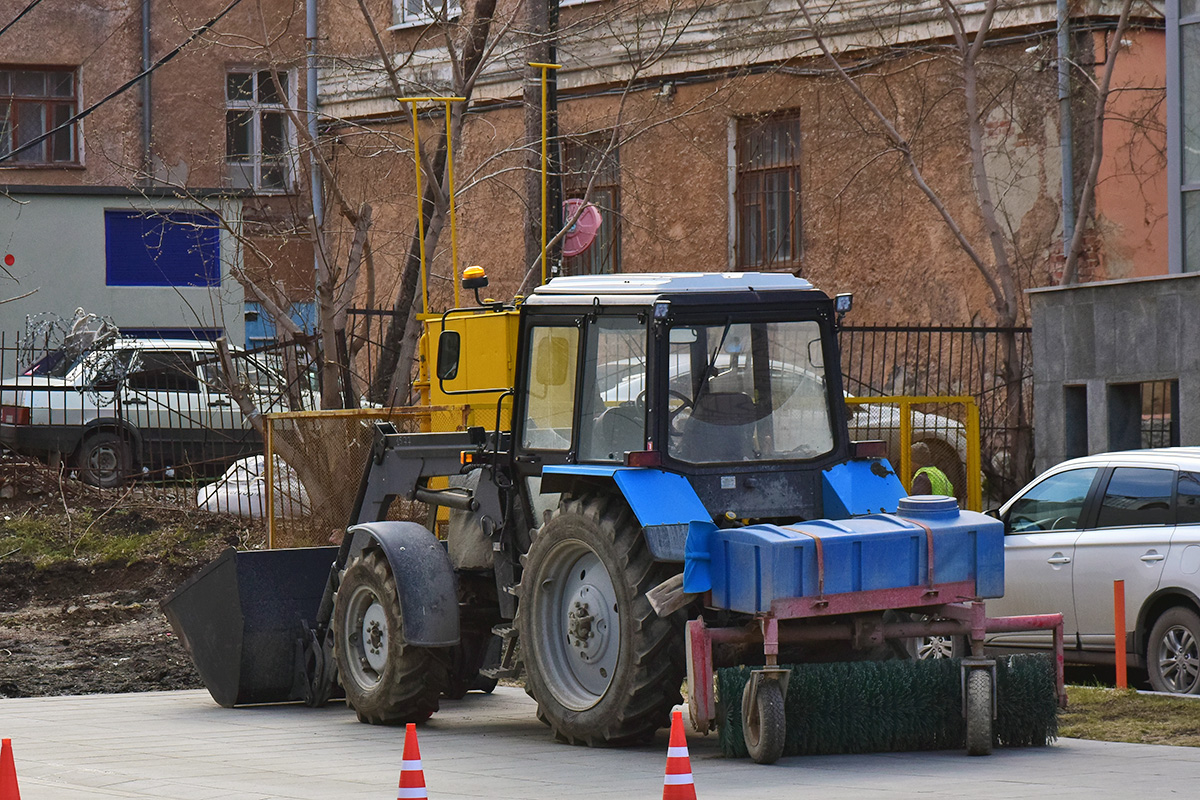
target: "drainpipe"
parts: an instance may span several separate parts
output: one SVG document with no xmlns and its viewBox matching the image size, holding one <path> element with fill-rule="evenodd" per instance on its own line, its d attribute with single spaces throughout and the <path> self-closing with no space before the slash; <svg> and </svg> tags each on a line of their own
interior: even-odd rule
<svg viewBox="0 0 1200 800">
<path fill-rule="evenodd" d="M 1068 0 L 1057 0 L 1057 61 L 1058 95 L 1060 122 L 1060 148 L 1062 164 L 1062 195 L 1063 253 L 1065 258 L 1069 258 L 1070 245 L 1073 238 L 1075 225 L 1073 174 L 1073 142 L 1070 100 L 1070 36 Z"/>
<path fill-rule="evenodd" d="M 143 181 L 148 186 L 153 183 L 152 172 L 151 138 L 152 132 L 152 107 L 151 74 L 146 74 L 142 81 L 142 155 Z M 150 40 L 151 24 L 151 0 L 142 0 L 141 26 L 142 30 L 142 71 L 147 72 L 151 66 L 151 44 Z"/>
<path fill-rule="evenodd" d="M 318 27 L 317 0 L 306 0 L 306 110 L 307 128 L 310 142 L 315 146 L 317 141 L 318 129 L 317 45 Z M 310 186 L 313 215 L 317 228 L 320 229 L 323 223 L 323 204 L 321 176 L 314 156 L 310 161 Z M 314 270 L 317 264 L 314 256 Z"/>
</svg>

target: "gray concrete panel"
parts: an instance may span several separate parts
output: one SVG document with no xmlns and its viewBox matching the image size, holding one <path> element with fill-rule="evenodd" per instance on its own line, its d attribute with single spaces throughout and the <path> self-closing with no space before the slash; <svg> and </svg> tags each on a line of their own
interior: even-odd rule
<svg viewBox="0 0 1200 800">
<path fill-rule="evenodd" d="M 1115 429 L 1110 418 L 1111 386 L 1161 380 L 1177 380 L 1180 388 L 1179 420 L 1182 444 L 1200 444 L 1200 312 L 1200 273 L 1031 290 L 1030 294 L 1034 341 L 1035 467 L 1040 471 L 1065 459 L 1065 440 L 1061 434 L 1064 386 L 1087 384 L 1088 451 L 1100 453 L 1113 447 L 1108 434 Z M 1060 341 L 1063 345 L 1061 354 L 1054 350 Z"/>
</svg>

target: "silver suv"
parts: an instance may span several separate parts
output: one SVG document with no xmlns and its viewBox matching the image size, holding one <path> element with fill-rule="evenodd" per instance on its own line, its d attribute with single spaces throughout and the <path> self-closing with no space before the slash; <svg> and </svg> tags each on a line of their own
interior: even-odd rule
<svg viewBox="0 0 1200 800">
<path fill-rule="evenodd" d="M 1051 612 L 1063 613 L 1067 661 L 1080 663 L 1112 663 L 1114 659 L 1114 580 L 1124 580 L 1126 643 L 1130 664 L 1146 667 L 1152 687 L 1162 692 L 1200 694 L 1200 448 L 1171 448 L 1099 454 L 1067 461 L 1041 475 L 1000 508 L 999 515 L 1005 523 L 1005 596 L 987 603 L 991 616 Z M 1049 632 L 993 635 L 988 644 L 1005 648 L 1049 647 Z"/>
</svg>

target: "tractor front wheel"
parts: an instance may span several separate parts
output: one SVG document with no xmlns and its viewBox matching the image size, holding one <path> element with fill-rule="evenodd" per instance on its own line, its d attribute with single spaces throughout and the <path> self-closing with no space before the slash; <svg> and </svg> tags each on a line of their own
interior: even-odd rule
<svg viewBox="0 0 1200 800">
<path fill-rule="evenodd" d="M 538 532 L 525 561 L 517 620 L 527 691 L 538 703 L 538 716 L 564 742 L 597 746 L 628 744 L 648 740 L 658 728 L 669 725 L 671 708 L 681 701 L 680 689 L 684 675 L 683 613 L 661 618 L 652 609 L 645 593 L 670 576 L 670 567 L 654 562 L 632 512 L 621 497 L 595 495 L 563 501 L 557 513 Z"/>
<path fill-rule="evenodd" d="M 403 617 L 394 580 L 384 553 L 374 550 L 353 561 L 344 573 L 337 592 L 333 620 L 334 647 L 339 679 L 345 691 L 347 701 L 355 710 L 360 721 L 376 724 L 394 724 L 424 721 L 437 710 L 439 697 L 448 684 L 448 650 L 413 646 L 405 643 Z"/>
</svg>

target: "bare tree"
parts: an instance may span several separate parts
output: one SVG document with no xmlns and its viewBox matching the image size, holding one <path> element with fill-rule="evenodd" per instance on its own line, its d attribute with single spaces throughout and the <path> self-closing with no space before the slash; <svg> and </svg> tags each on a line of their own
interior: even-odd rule
<svg viewBox="0 0 1200 800">
<path fill-rule="evenodd" d="M 885 111 L 845 59 L 832 53 L 821 20 L 815 17 L 808 0 L 796 0 L 814 39 L 830 69 L 869 112 L 877 129 L 903 164 L 910 178 L 930 204 L 989 291 L 995 322 L 1005 330 L 1017 325 L 1024 315 L 1022 291 L 1032 281 L 1045 282 L 1046 266 L 1041 264 L 1041 278 L 1034 277 L 1038 270 L 1022 254 L 1026 247 L 994 192 L 1000 185 L 992 171 L 986 129 L 990 113 L 997 108 L 1003 94 L 983 73 L 997 73 L 998 67 L 983 59 L 1001 5 L 998 0 L 986 0 L 981 9 L 973 3 L 971 24 L 966 20 L 965 3 L 952 0 L 939 0 L 939 18 L 949 35 L 950 46 L 944 49 L 933 43 L 907 48 L 913 58 L 945 61 L 957 79 L 960 125 L 952 126 L 966 135 L 958 146 L 968 155 L 970 183 L 975 201 L 965 218 L 946 201 L 959 189 L 954 174 L 929 175 L 921 161 L 915 141 L 904 132 L 899 105 Z M 1006 398 L 1006 427 L 1017 432 L 1003 454 L 1008 463 L 994 477 L 1028 474 L 1032 466 L 1032 433 L 1026 392 L 1022 391 L 1024 361 L 1014 334 L 1002 334 L 999 385 Z M 1081 198 L 1078 225 L 1072 242 L 1064 282 L 1075 280 L 1085 221 L 1094 200 L 1095 180 L 1101 163 L 1104 114 L 1117 47 L 1111 47 L 1098 88 L 1091 159 Z M 1115 31 L 1118 43 L 1128 27 L 1131 0 L 1126 0 Z M 893 100 L 886 77 L 875 82 L 875 92 Z"/>
</svg>

